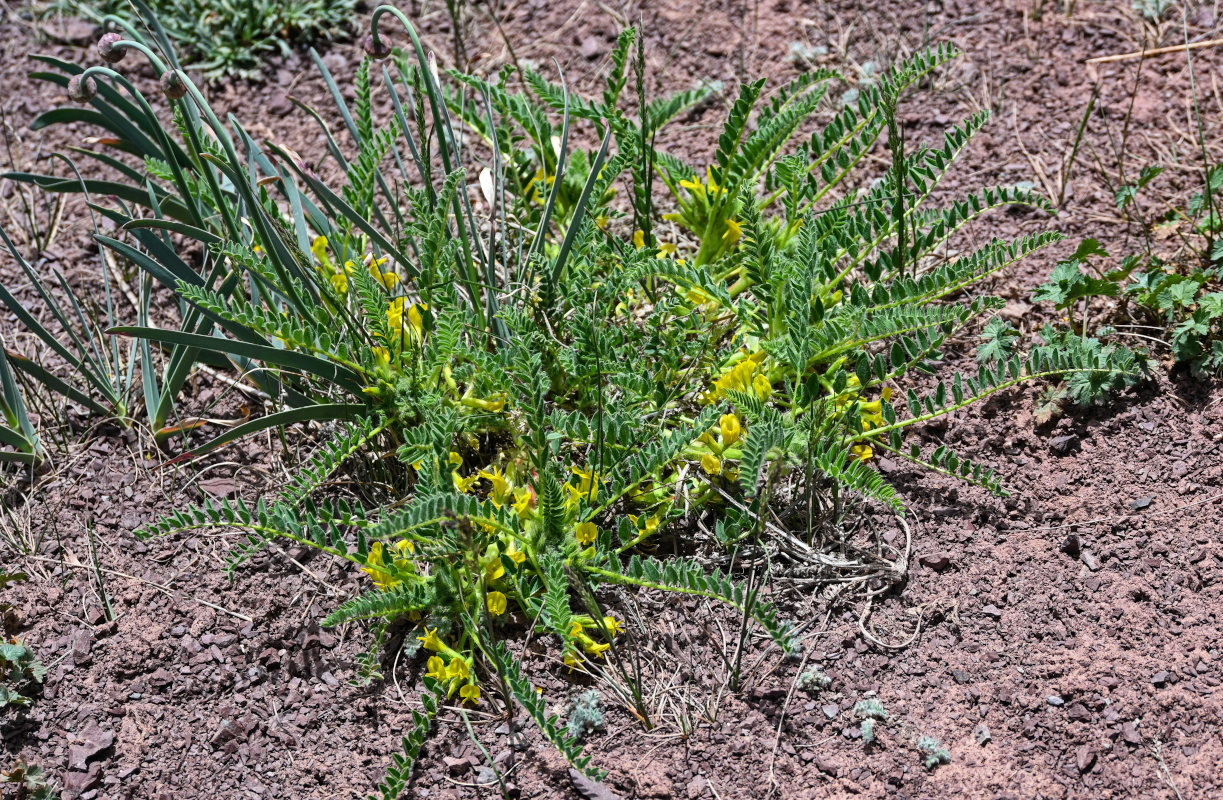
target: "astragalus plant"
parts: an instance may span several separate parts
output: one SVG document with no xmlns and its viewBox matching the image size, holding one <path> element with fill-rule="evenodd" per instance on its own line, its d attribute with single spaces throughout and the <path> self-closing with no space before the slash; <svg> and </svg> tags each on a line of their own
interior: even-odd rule
<svg viewBox="0 0 1223 800">
<path fill-rule="evenodd" d="M 327 169 L 270 142 L 256 142 L 236 118 L 220 121 L 191 81 L 139 41 L 111 37 L 103 55 L 139 51 L 163 74 L 179 119 L 200 119 L 200 130 L 178 125 L 187 159 L 207 177 L 217 217 L 208 228 L 184 220 L 156 223 L 205 249 L 209 280 L 179 280 L 177 294 L 211 325 L 196 331 L 122 325 L 112 332 L 257 365 L 281 407 L 194 449 L 189 458 L 258 430 L 309 420 L 332 422 L 333 434 L 278 498 L 253 504 L 226 501 L 183 510 L 143 529 L 147 535 L 220 525 L 250 532 L 239 559 L 278 539 L 314 547 L 365 570 L 371 586 L 331 614 L 327 623 L 408 619 L 424 649 L 425 708 L 381 790 L 398 794 L 440 702 L 521 706 L 575 766 L 594 771 L 534 690 L 510 642 L 525 627 L 549 645 L 560 670 L 582 670 L 624 643 L 603 587 L 617 585 L 715 598 L 734 607 L 786 651 L 796 642 L 756 586 L 747 588 L 689 558 L 650 555 L 660 536 L 707 527 L 726 545 L 749 538 L 767 547 L 777 526 L 762 521 L 783 496 L 807 496 L 806 515 L 838 493 L 854 492 L 900 510 L 901 500 L 870 463 L 879 449 L 1001 492 L 994 473 L 942 447 L 928 454 L 902 441 L 906 430 L 1026 380 L 1082 367 L 1036 349 L 916 394 L 908 375 L 934 367 L 942 344 L 999 304 L 968 289 L 1057 237 L 1048 233 L 995 243 L 953 259 L 939 258 L 940 246 L 990 206 L 1043 201 L 1021 189 L 991 188 L 945 208 L 928 208 L 934 187 L 985 118 L 973 117 L 932 148 L 891 145 L 894 165 L 882 175 L 867 175 L 865 156 L 888 127 L 902 92 L 955 54 L 944 46 L 905 61 L 810 137 L 794 140 L 800 126 L 811 123 L 835 74 L 813 72 L 766 98 L 763 80 L 740 87 L 709 168 L 699 170 L 654 147 L 659 129 L 702 90 L 655 103 L 624 98 L 634 34 L 623 34 L 602 100 L 583 100 L 528 73 L 532 96 L 510 92 L 508 71 L 492 82 L 436 71 L 405 15 L 383 5 L 376 10 L 350 107 L 331 75 L 324 73 L 356 151 L 346 152 L 329 132 Z M 387 479 L 341 497 L 328 483 L 351 462 L 382 465 Z M 595 127 L 591 151 L 570 150 L 570 127 L 580 119 Z M 407 30 L 402 51 L 377 23 L 390 16 Z M 118 80 L 107 68 L 80 72 L 78 87 Z M 374 92 L 388 95 L 394 114 L 374 120 Z M 657 207 L 651 185 L 655 178 L 671 190 L 671 201 Z M 335 168 L 345 179 L 332 187 L 318 176 Z M 154 270 L 157 256 L 133 260 Z"/>
</svg>

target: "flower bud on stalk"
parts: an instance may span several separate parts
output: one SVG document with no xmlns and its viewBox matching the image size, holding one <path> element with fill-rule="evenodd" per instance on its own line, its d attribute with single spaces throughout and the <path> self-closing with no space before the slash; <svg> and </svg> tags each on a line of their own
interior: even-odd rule
<svg viewBox="0 0 1223 800">
<path fill-rule="evenodd" d="M 178 100 L 185 96 L 187 92 L 187 86 L 186 79 L 178 69 L 171 69 L 162 74 L 160 81 L 161 90 L 166 97 L 171 100 Z"/>
<path fill-rule="evenodd" d="M 71 101 L 77 103 L 87 103 L 93 99 L 97 93 L 97 88 L 96 83 L 92 77 L 87 77 L 83 73 L 72 76 L 69 81 L 67 87 L 68 96 Z"/>
<path fill-rule="evenodd" d="M 112 64 L 117 63 L 122 60 L 125 54 L 125 49 L 115 47 L 116 44 L 124 39 L 123 35 L 117 32 L 110 32 L 103 35 L 99 40 L 97 45 L 97 49 L 100 56 L 105 62 Z"/>
<path fill-rule="evenodd" d="M 366 54 L 371 58 L 375 60 L 383 60 L 390 56 L 393 51 L 388 43 L 385 36 L 380 36 L 377 41 L 372 34 L 365 38 L 363 47 Z"/>
</svg>

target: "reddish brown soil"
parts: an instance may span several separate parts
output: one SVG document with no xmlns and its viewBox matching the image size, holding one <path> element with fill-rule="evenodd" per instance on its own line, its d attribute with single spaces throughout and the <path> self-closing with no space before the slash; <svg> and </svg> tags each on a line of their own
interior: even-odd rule
<svg viewBox="0 0 1223 800">
<path fill-rule="evenodd" d="M 728 692 L 722 654 L 732 650 L 736 621 L 720 609 L 654 597 L 626 598 L 622 610 L 643 619 L 644 681 L 653 730 L 645 731 L 602 684 L 609 725 L 588 744 L 612 791 L 626 797 L 746 798 L 750 797 L 1203 798 L 1223 796 L 1219 574 L 1223 555 L 1223 387 L 1159 370 L 1156 380 L 1110 404 L 1041 428 L 1034 421 L 1035 388 L 985 405 L 925 435 L 997 465 L 1016 492 L 1005 501 L 881 462 L 909 503 L 915 550 L 906 580 L 874 608 L 867 623 L 879 639 L 909 646 L 881 648 L 860 635 L 858 602 L 831 602 L 808 587 L 777 583 L 784 610 L 807 625 L 806 662 L 831 676 L 832 685 L 814 697 L 792 689 L 800 665 L 767 653 L 741 692 Z M 15 560 L 34 578 L 5 596 L 23 612 L 20 634 L 51 668 L 45 691 L 28 713 L 3 716 L 5 756 L 42 764 L 67 787 L 65 798 L 326 798 L 359 796 L 380 778 L 406 726 L 419 665 L 390 647 L 384 681 L 356 686 L 355 658 L 369 645 L 365 630 L 319 631 L 318 619 L 359 586 L 358 576 L 305 552 L 270 552 L 225 578 L 221 570 L 231 537 L 183 536 L 143 543 L 130 536 L 134 526 L 201 494 L 271 494 L 296 456 L 269 440 L 185 471 L 164 470 L 140 437 L 94 428 L 45 481 L 4 495 L 11 525 L 44 535 L 37 557 Z M 610 7 L 592 2 L 551 4 L 530 0 L 498 12 L 516 56 L 544 66 L 556 57 L 572 86 L 596 87 L 621 18 L 645 24 L 652 79 L 663 89 L 763 73 L 780 80 L 795 72 L 786 57 L 793 41 L 829 48 L 822 64 L 885 62 L 928 41 L 952 39 L 966 56 L 910 100 L 904 112 L 911 137 L 930 137 L 967 112 L 991 106 L 998 117 L 976 140 L 946 186 L 948 195 L 991 183 L 1040 182 L 1037 162 L 1057 195 L 1060 165 L 1097 77 L 1102 95 L 1059 216 L 998 213 L 970 233 L 978 240 L 1055 226 L 1069 235 L 1067 243 L 1019 265 L 991 288 L 1011 301 L 1004 314 L 1028 330 L 1049 317 L 1025 298 L 1058 258 L 1092 235 L 1116 256 L 1136 247 L 1140 228 L 1118 217 L 1101 173 L 1117 178 L 1108 137 L 1123 131 L 1137 62 L 1087 68 L 1083 59 L 1184 40 L 1179 26 L 1143 24 L 1123 0 L 1079 5 L 1069 17 L 1050 3 L 1039 21 L 1028 2 L 942 2 L 908 9 L 882 2 L 672 2 Z M 1179 163 L 1161 178 L 1160 192 L 1182 198 L 1201 178 L 1184 57 L 1145 62 L 1129 126 L 1127 176 L 1155 158 Z M 322 153 L 322 140 L 285 99 L 286 92 L 329 106 L 306 58 L 270 68 L 267 86 L 225 85 L 213 90 L 220 105 L 306 155 Z M 13 12 L 0 26 L 0 100 L 16 129 L 62 98 L 23 77 L 32 49 L 92 63 L 89 29 L 70 25 L 67 43 L 43 40 Z M 563 762 L 527 725 L 522 743 L 505 721 L 476 711 L 470 720 L 480 740 L 519 797 L 574 796 Z M 434 798 L 495 796 L 497 787 L 477 785 L 484 761 L 456 713 L 446 711 L 428 746 L 408 796 Z M 89 285 L 92 264 L 82 208 L 70 209 L 54 255 L 73 280 Z M 706 159 L 720 108 L 684 120 L 670 144 L 696 162 Z M 537 654 L 527 660 L 557 712 L 587 684 Z M 1209 141 L 1222 119 L 1214 54 L 1201 50 L 1193 58 Z M 482 9 L 472 15 L 470 59 L 482 69 L 509 56 Z M 26 137 L 19 162 L 47 169 L 46 153 L 90 132 L 60 130 Z M 890 714 L 875 744 L 864 746 L 853 705 L 876 696 Z M 928 773 L 913 746 L 922 735 L 942 740 L 952 761 Z M 1188 10 L 1188 36 L 1196 40 L 1220 36 L 1211 5 Z M 440 55 L 450 51 L 445 14 L 431 7 L 421 26 Z M 342 84 L 358 62 L 352 46 L 336 46 L 325 58 Z M 220 391 L 202 379 L 183 402 L 195 410 L 211 407 Z M 949 367 L 972 358 L 968 341 L 948 352 Z"/>
</svg>

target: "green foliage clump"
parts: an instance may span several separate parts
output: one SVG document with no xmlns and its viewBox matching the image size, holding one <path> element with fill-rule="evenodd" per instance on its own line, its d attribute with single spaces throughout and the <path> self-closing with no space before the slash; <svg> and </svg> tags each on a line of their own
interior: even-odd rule
<svg viewBox="0 0 1223 800">
<path fill-rule="evenodd" d="M 11 706 L 27 706 L 32 702 L 31 693 L 42 682 L 47 670 L 36 658 L 34 653 L 27 645 L 16 640 L 0 643 L 0 708 Z"/>
<path fill-rule="evenodd" d="M 1048 281 L 1035 290 L 1033 300 L 1053 302 L 1056 309 L 1071 312 L 1070 328 L 1089 340 L 1114 341 L 1128 335 L 1165 345 L 1175 362 L 1186 365 L 1194 374 L 1219 374 L 1223 369 L 1223 220 L 1216 208 L 1223 193 L 1223 164 L 1208 170 L 1202 191 L 1195 194 L 1183 208 L 1175 206 L 1155 225 L 1143 223 L 1146 247 L 1142 252 L 1125 255 L 1112 271 L 1097 267 L 1094 257 L 1109 257 L 1096 240 L 1086 239 L 1072 258 L 1057 264 Z M 1136 209 L 1141 194 L 1154 188 L 1154 182 L 1164 168 L 1150 165 L 1143 167 L 1138 178 L 1114 192 L 1118 209 Z M 1164 227 L 1179 234 L 1179 245 L 1174 253 L 1155 254 L 1151 228 Z M 1089 327 L 1088 313 L 1096 299 L 1099 312 L 1098 330 Z M 1075 308 L 1081 309 L 1078 320 L 1073 319 Z M 1099 323 L 1116 322 L 1115 326 Z"/>
<path fill-rule="evenodd" d="M 14 787 L 14 800 L 58 800 L 60 794 L 56 787 L 47 779 L 45 772 L 41 767 L 28 765 L 23 761 L 17 761 L 8 769 L 0 773 L 0 796 L 10 797 L 5 787 Z"/>
<path fill-rule="evenodd" d="M 943 764 L 950 763 L 951 757 L 950 753 L 937 738 L 924 736 L 919 739 L 917 746 L 919 752 L 923 758 L 923 764 L 927 770 L 932 770 Z"/>
<path fill-rule="evenodd" d="M 599 706 L 601 698 L 600 693 L 594 690 L 588 690 L 575 697 L 571 703 L 566 728 L 569 736 L 576 740 L 581 740 L 598 730 L 602 729 L 604 725 L 604 716 Z"/>
<path fill-rule="evenodd" d="M 797 681 L 797 685 L 800 690 L 810 693 L 815 693 L 827 688 L 832 685 L 832 678 L 817 668 L 812 667 L 800 674 Z"/>
<path fill-rule="evenodd" d="M 1188 365 L 1195 373 L 1218 374 L 1223 371 L 1223 221 L 1217 209 L 1223 190 L 1223 165 L 1218 165 L 1208 171 L 1203 189 L 1192 197 L 1183 212 L 1173 211 L 1165 224 L 1189 223 L 1192 236 L 1189 241 L 1204 240 L 1206 244 L 1199 250 L 1187 244 L 1178 258 L 1166 261 L 1156 256 L 1132 256 L 1127 259 L 1137 270 L 1124 288 L 1124 296 L 1136 305 L 1143 320 L 1167 328 L 1167 343 L 1176 361 Z"/>
<path fill-rule="evenodd" d="M 867 698 L 857 702 L 854 707 L 853 712 L 861 720 L 860 729 L 864 745 L 870 745 L 876 741 L 876 727 L 879 722 L 887 723 L 889 716 L 882 703 L 876 698 Z"/>
<path fill-rule="evenodd" d="M 359 0 L 148 0 L 148 8 L 155 14 L 171 39 L 183 49 L 188 64 L 210 79 L 230 75 L 248 79 L 267 78 L 266 61 L 272 55 L 288 56 L 293 47 L 345 38 L 351 35 L 353 16 Z M 140 24 L 141 14 L 137 7 L 146 5 L 139 0 L 102 0 L 96 3 L 77 0 L 58 0 L 53 9 L 97 20 L 113 17 L 132 24 Z"/>
<path fill-rule="evenodd" d="M 256 432 L 307 422 L 325 423 L 331 436 L 274 499 L 225 501 L 182 509 L 141 529 L 145 537 L 214 526 L 247 531 L 235 563 L 278 541 L 317 549 L 366 573 L 370 585 L 329 614 L 325 624 L 411 622 L 422 650 L 426 703 L 380 791 L 389 798 L 401 791 L 440 702 L 519 705 L 575 768 L 598 775 L 577 739 L 546 707 L 508 643 L 523 628 L 548 645 L 557 668 L 586 671 L 626 646 L 617 615 L 602 606 L 612 585 L 718 600 L 784 652 L 795 651 L 794 633 L 760 591 L 689 556 L 663 557 L 658 541 L 712 524 L 714 545 L 819 546 L 821 519 L 838 520 L 848 496 L 903 512 L 903 500 L 872 464 L 878 451 L 1001 494 L 1006 490 L 993 470 L 943 446 L 926 453 L 909 431 L 1029 380 L 1080 375 L 1110 380 L 1131 367 L 1120 352 L 1020 346 L 1009 340 L 972 373 L 956 372 L 919 395 L 913 377 L 937 369 L 945 343 L 1002 305 L 970 288 L 1060 237 L 1044 232 L 946 257 L 943 245 L 979 215 L 1003 205 L 1048 206 L 1027 189 L 992 186 L 945 206 L 933 206 L 934 189 L 987 118 L 977 113 L 930 145 L 893 145 L 887 170 L 871 176 L 871 154 L 906 91 L 956 55 L 950 46 L 931 48 L 862 83 L 856 100 L 832 106 L 826 124 L 804 137 L 839 75 L 814 69 L 769 93 L 763 79 L 737 87 L 711 163 L 701 170 L 657 146 L 659 129 L 715 91 L 705 86 L 653 101 L 645 96 L 642 45 L 632 28 L 620 35 L 602 97 L 585 99 L 529 70 L 489 78 L 436 72 L 405 15 L 380 5 L 371 24 L 370 54 L 391 54 L 377 19 L 393 14 L 409 35 L 390 62 L 367 59 L 356 70 L 351 104 L 325 69 L 322 74 L 355 148 L 347 152 L 320 126 L 344 185 L 328 186 L 310 163 L 272 142 L 257 142 L 235 118 L 223 123 L 187 76 L 173 80 L 174 125 L 163 125 L 119 72 L 49 60 L 46 81 L 98 84 L 90 117 L 63 111 L 55 120 L 103 119 L 138 165 L 90 152 L 123 177 L 92 193 L 122 233 L 97 240 L 173 293 L 183 318 L 179 328 L 155 328 L 143 317 L 107 332 L 169 347 L 169 363 L 146 391 L 151 416 L 198 361 L 235 365 L 268 396 L 269 411 L 179 456 L 183 462 Z M 147 17 L 169 63 L 138 37 L 110 42 L 110 50 L 141 53 L 160 75 L 174 70 L 169 38 Z M 355 465 L 383 476 L 342 497 L 331 481 Z M 81 184 L 51 175 L 19 175 L 51 191 L 78 192 Z M 570 152 L 571 127 L 594 126 L 596 149 Z M 186 263 L 169 233 L 198 246 L 202 263 Z M 376 121 L 374 92 L 385 93 L 393 113 Z M 801 538 L 773 525 L 777 515 Z M 624 96 L 633 73 L 637 97 Z"/>
</svg>

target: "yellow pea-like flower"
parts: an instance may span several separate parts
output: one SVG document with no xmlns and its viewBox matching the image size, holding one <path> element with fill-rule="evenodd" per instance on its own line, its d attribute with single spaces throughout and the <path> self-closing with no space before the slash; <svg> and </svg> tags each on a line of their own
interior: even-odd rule
<svg viewBox="0 0 1223 800">
<path fill-rule="evenodd" d="M 740 225 L 737 221 L 728 219 L 726 222 L 727 231 L 722 235 L 722 240 L 727 246 L 736 244 L 742 238 L 742 230 Z"/>
<path fill-rule="evenodd" d="M 488 480 L 491 485 L 490 499 L 499 510 L 510 494 L 510 486 L 500 468 L 494 465 L 490 470 L 482 470 L 477 473 L 479 477 Z"/>
<path fill-rule="evenodd" d="M 505 613 L 507 609 L 507 599 L 506 595 L 499 591 L 490 591 L 487 596 L 487 606 L 490 613 L 495 616 L 499 616 Z"/>
<path fill-rule="evenodd" d="M 431 650 L 436 652 L 442 650 L 444 646 L 437 634 L 437 628 L 430 630 L 427 626 L 425 629 L 425 636 L 421 637 L 416 637 L 426 649 Z"/>
<path fill-rule="evenodd" d="M 769 398 L 773 390 L 772 384 L 764 374 L 758 374 L 753 380 L 753 388 L 762 401 Z"/>
<path fill-rule="evenodd" d="M 450 662 L 447 671 L 447 676 L 453 679 L 466 680 L 470 674 L 470 669 L 465 659 L 455 656 Z"/>
<path fill-rule="evenodd" d="M 742 430 L 741 424 L 737 415 L 733 414 L 726 414 L 721 416 L 719 423 L 719 430 L 721 435 L 723 447 L 731 447 L 741 438 Z"/>
<path fill-rule="evenodd" d="M 588 521 L 577 524 L 575 531 L 575 535 L 578 542 L 583 545 L 589 545 L 595 542 L 598 537 L 598 528 L 594 523 Z"/>
</svg>

